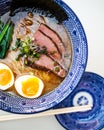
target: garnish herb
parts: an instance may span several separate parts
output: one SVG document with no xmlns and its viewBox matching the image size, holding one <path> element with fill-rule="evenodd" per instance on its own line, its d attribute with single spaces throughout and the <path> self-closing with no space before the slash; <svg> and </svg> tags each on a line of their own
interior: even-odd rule
<svg viewBox="0 0 104 130">
<path fill-rule="evenodd" d="M 61 71 L 60 70 L 60 69 L 57 65 L 55 68 L 56 73 L 57 72 Z"/>
<path fill-rule="evenodd" d="M 28 64 L 28 60 L 26 58 L 24 61 L 25 66 L 26 65 Z"/>
<path fill-rule="evenodd" d="M 33 58 L 35 59 L 33 60 L 39 60 L 39 59 L 42 53 L 43 54 L 47 54 L 47 50 L 46 46 L 41 47 L 35 42 L 30 39 L 30 37 L 27 37 L 23 42 L 21 39 L 17 38 L 15 45 L 16 46 L 11 49 L 14 50 L 14 51 L 18 49 L 20 51 L 19 55 L 19 59 L 20 57 L 24 57 L 24 59 Z M 27 60 L 25 64 L 28 64 Z"/>
<path fill-rule="evenodd" d="M 21 42 L 20 38 L 17 38 L 15 45 L 17 49 L 20 45 L 21 43 Z"/>
<path fill-rule="evenodd" d="M 9 48 L 10 44 L 12 40 L 12 36 L 14 27 L 14 25 L 10 19 L 9 19 L 6 24 L 2 27 L 0 35 L 0 58 L 3 58 L 1 59 L 5 58 L 6 53 Z M 0 19 L 0 25 L 2 23 L 2 26 L 3 24 L 1 21 Z"/>
<path fill-rule="evenodd" d="M 11 22 L 10 18 L 4 26 L 0 35 L 0 43 L 3 39 L 3 38 L 5 35 L 11 23 Z"/>
</svg>

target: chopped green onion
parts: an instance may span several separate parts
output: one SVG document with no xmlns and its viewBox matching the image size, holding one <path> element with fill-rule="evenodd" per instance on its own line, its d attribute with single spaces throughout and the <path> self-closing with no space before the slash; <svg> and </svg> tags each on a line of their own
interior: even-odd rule
<svg viewBox="0 0 104 130">
<path fill-rule="evenodd" d="M 29 36 L 28 36 L 25 41 L 27 44 L 30 44 L 32 41 Z"/>
<path fill-rule="evenodd" d="M 27 55 L 25 53 L 24 58 L 27 58 Z"/>
<path fill-rule="evenodd" d="M 22 43 L 21 41 L 22 47 L 26 47 L 27 46 L 26 42 L 22 41 Z"/>
<path fill-rule="evenodd" d="M 24 62 L 26 66 L 28 64 L 28 60 L 25 59 Z"/>
<path fill-rule="evenodd" d="M 16 48 L 20 47 L 21 42 L 20 38 L 17 38 L 16 43 L 15 44 Z"/>
<path fill-rule="evenodd" d="M 25 59 L 26 58 L 29 57 L 34 59 L 35 60 L 39 60 L 39 59 L 41 55 L 41 54 L 45 54 L 46 55 L 47 54 L 47 50 L 46 46 L 42 46 L 41 48 L 38 44 L 39 43 L 34 42 L 29 38 L 31 37 L 27 37 L 23 42 L 21 39 L 17 38 L 15 46 L 17 47 L 15 48 L 21 50 L 20 51 L 20 56 L 22 57 L 23 55 Z M 13 48 L 14 51 L 16 49 L 14 48 Z"/>
<path fill-rule="evenodd" d="M 40 53 L 36 53 L 35 56 L 36 58 L 40 58 L 41 54 Z"/>
<path fill-rule="evenodd" d="M 14 59 L 17 61 L 19 61 L 20 56 L 19 55 Z"/>
<path fill-rule="evenodd" d="M 12 47 L 11 50 L 15 51 L 17 48 L 16 47 Z"/>
<path fill-rule="evenodd" d="M 61 71 L 60 70 L 60 69 L 57 65 L 55 68 L 56 73 L 57 72 Z"/>
<path fill-rule="evenodd" d="M 26 45 L 23 49 L 25 54 L 29 52 L 29 47 L 27 46 Z"/>
</svg>

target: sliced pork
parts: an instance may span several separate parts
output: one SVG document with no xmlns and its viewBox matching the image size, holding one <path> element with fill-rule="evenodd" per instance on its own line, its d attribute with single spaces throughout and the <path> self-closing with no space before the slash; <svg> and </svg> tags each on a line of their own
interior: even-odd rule
<svg viewBox="0 0 104 130">
<path fill-rule="evenodd" d="M 47 49 L 48 55 L 57 62 L 60 63 L 61 63 L 62 57 L 59 52 L 57 48 L 50 38 L 49 38 L 43 34 L 43 33 L 38 30 L 37 30 L 35 34 L 34 35 L 35 42 L 41 47 L 45 46 Z"/>
<path fill-rule="evenodd" d="M 40 60 L 33 61 L 35 62 L 32 64 L 33 69 L 34 67 L 37 68 L 37 67 L 40 68 L 45 69 L 51 71 L 59 76 L 59 77 L 64 78 L 66 75 L 66 71 L 59 65 L 54 62 L 51 58 L 46 55 L 42 54 L 44 55 L 40 55 L 42 56 L 38 59 Z M 31 59 L 28 60 L 31 62 Z"/>
<path fill-rule="evenodd" d="M 61 54 L 64 53 L 65 49 L 64 45 L 61 38 L 60 37 L 57 33 L 46 25 L 44 24 L 40 24 L 39 29 L 42 33 L 43 33 L 48 37 L 52 39 L 50 40 L 54 40 L 53 41 L 56 45 Z"/>
</svg>

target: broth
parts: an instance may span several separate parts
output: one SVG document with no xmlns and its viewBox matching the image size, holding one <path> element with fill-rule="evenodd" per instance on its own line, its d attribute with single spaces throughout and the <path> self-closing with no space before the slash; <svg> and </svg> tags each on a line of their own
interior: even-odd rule
<svg viewBox="0 0 104 130">
<path fill-rule="evenodd" d="M 27 38 L 33 39 L 34 35 L 37 31 L 41 23 L 52 29 L 61 39 L 64 44 L 65 50 L 63 54 L 62 52 L 62 59 L 64 64 L 64 68 L 62 64 L 62 66 L 65 70 L 67 73 L 70 68 L 72 56 L 72 49 L 70 39 L 68 34 L 66 28 L 55 19 L 55 17 L 49 18 L 51 17 L 46 17 L 46 16 L 42 14 L 42 12 L 38 10 L 37 12 L 33 10 L 32 14 L 29 8 L 28 11 L 25 10 L 21 12 L 22 11 L 18 11 L 15 15 L 11 17 L 11 19 L 15 26 L 14 27 L 14 32 L 12 37 L 12 41 L 10 47 L 6 56 L 4 59 L 0 59 L 0 62 L 2 62 L 6 64 L 10 67 L 13 72 L 15 76 L 15 79 L 19 76 L 27 74 L 31 74 L 39 77 L 44 83 L 45 87 L 43 91 L 42 95 L 46 94 L 53 90 L 62 82 L 65 77 L 61 77 L 54 73 L 50 70 L 48 69 L 44 69 L 40 67 L 36 67 L 28 65 L 24 65 L 24 62 L 22 58 L 20 58 L 17 62 L 16 58 L 20 52 L 19 53 L 19 49 L 18 49 L 15 51 L 12 50 L 13 47 L 15 47 L 15 45 L 17 38 L 21 39 L 23 42 Z M 2 21 L 6 22 L 9 16 L 9 12 L 7 13 L 1 17 Z M 7 92 L 18 95 L 17 94 L 17 93 L 14 88 L 14 87 L 9 88 L 11 89 L 6 90 Z M 24 19 L 26 20 L 28 21 L 24 21 Z M 54 58 L 51 56 L 52 58 L 50 59 Z M 48 62 L 47 60 L 46 62 Z M 45 35 L 46 37 L 46 34 Z"/>
</svg>

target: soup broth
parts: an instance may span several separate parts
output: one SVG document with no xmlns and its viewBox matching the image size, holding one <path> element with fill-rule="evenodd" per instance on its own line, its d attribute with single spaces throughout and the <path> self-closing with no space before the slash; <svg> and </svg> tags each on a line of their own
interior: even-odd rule
<svg viewBox="0 0 104 130">
<path fill-rule="evenodd" d="M 69 35 L 66 29 L 63 24 L 59 23 L 55 18 L 56 17 L 48 17 L 43 14 L 42 15 L 42 11 L 36 11 L 36 10 L 31 12 L 31 9 L 26 10 L 19 10 L 15 15 L 11 17 L 9 16 L 9 12 L 2 16 L 1 19 L 4 23 L 5 25 L 5 21 L 7 21 L 9 17 L 14 24 L 14 27 L 12 36 L 12 40 L 8 51 L 4 59 L 0 59 L 0 62 L 4 63 L 9 66 L 14 74 L 16 80 L 19 76 L 28 74 L 30 75 L 34 75 L 38 77 L 42 80 L 44 84 L 44 88 L 42 94 L 43 95 L 48 93 L 55 89 L 64 79 L 67 74 L 67 73 L 70 68 L 72 56 L 72 49 L 70 40 Z M 16 94 L 17 96 L 17 93 L 13 85 L 12 87 L 7 90 L 5 90 L 9 93 Z M 19 42 L 22 42 L 22 46 L 16 47 L 16 41 L 18 41 L 19 39 Z M 21 49 L 26 49 L 23 53 Z M 58 41 L 59 39 L 59 45 L 57 45 Z M 51 62 L 53 62 L 53 66 L 51 64 Z M 54 70 L 51 68 L 53 67 L 55 68 Z M 65 48 L 63 50 L 62 46 L 63 47 Z M 27 51 L 29 52 L 27 55 Z M 54 50 L 55 47 L 55 52 Z"/>
</svg>

